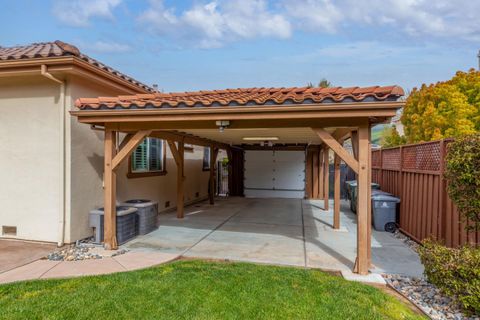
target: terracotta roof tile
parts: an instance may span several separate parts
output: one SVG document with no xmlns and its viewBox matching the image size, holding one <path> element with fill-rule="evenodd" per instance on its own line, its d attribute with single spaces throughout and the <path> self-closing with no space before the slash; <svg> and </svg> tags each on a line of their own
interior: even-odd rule
<svg viewBox="0 0 480 320">
<path fill-rule="evenodd" d="M 340 87 L 328 88 L 310 88 L 306 87 L 298 88 L 253 88 L 174 93 L 158 93 L 111 97 L 100 97 L 96 99 L 88 98 L 81 98 L 76 100 L 76 107 L 83 110 L 102 109 L 154 108 L 199 107 L 262 105 L 273 105 L 331 103 L 373 101 L 396 100 L 405 94 L 400 86 L 391 86 L 385 87 L 373 86 L 371 87 L 354 87 L 344 88 Z"/>
<path fill-rule="evenodd" d="M 145 90 L 153 92 L 154 89 L 120 72 L 86 55 L 80 52 L 78 48 L 70 44 L 58 40 L 53 42 L 35 43 L 23 46 L 7 47 L 0 47 L 0 63 L 4 61 L 42 58 L 57 57 L 74 56 L 98 68 L 108 72 L 137 86 Z"/>
</svg>

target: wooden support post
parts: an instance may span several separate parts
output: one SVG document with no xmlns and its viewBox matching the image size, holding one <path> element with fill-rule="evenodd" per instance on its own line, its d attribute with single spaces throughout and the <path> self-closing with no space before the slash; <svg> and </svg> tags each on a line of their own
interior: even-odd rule
<svg viewBox="0 0 480 320">
<path fill-rule="evenodd" d="M 334 164 L 334 170 L 335 168 L 334 175 L 334 211 L 333 228 L 336 229 L 340 229 L 340 172 L 340 157 L 336 154 L 335 153 Z"/>
<path fill-rule="evenodd" d="M 228 195 L 230 195 L 231 191 L 233 188 L 233 153 L 231 149 L 232 148 L 227 148 L 226 153 L 227 151 L 228 163 Z"/>
<path fill-rule="evenodd" d="M 368 203 L 370 200 L 368 197 L 369 192 L 367 191 L 372 187 L 368 185 L 369 181 L 368 176 L 370 166 L 368 153 L 369 149 L 369 126 L 361 126 L 358 131 L 358 156 L 359 168 L 358 172 L 357 213 L 357 255 L 355 271 L 362 275 L 367 275 L 369 270 L 368 251 Z"/>
<path fill-rule="evenodd" d="M 318 152 L 319 151 L 316 150 L 312 151 L 312 198 L 317 199 L 321 197 L 319 193 L 319 161 Z"/>
<path fill-rule="evenodd" d="M 178 166 L 177 167 L 177 218 L 181 219 L 184 218 L 184 182 L 185 178 L 184 173 L 184 142 L 179 140 L 178 145 L 178 152 L 180 160 L 180 162 Z"/>
<path fill-rule="evenodd" d="M 324 148 L 320 149 L 318 154 L 319 172 L 319 198 L 324 199 L 324 174 L 324 155 L 323 157 L 324 152 L 323 149 Z"/>
<path fill-rule="evenodd" d="M 117 249 L 116 228 L 116 175 L 112 163 L 116 153 L 116 132 L 106 126 L 105 130 L 104 149 L 104 247 L 108 250 L 113 250 Z"/>
<path fill-rule="evenodd" d="M 328 147 L 324 149 L 324 210 L 329 210 L 329 151 Z"/>
<path fill-rule="evenodd" d="M 178 149 L 174 141 L 167 141 L 177 166 L 177 218 L 181 220 L 184 216 L 184 178 L 185 180 L 184 173 L 184 142 L 179 140 L 178 145 Z"/>
<path fill-rule="evenodd" d="M 210 169 L 209 190 L 209 201 L 212 206 L 214 204 L 215 190 L 215 164 L 218 153 L 218 149 L 211 145 L 210 150 Z"/>
</svg>

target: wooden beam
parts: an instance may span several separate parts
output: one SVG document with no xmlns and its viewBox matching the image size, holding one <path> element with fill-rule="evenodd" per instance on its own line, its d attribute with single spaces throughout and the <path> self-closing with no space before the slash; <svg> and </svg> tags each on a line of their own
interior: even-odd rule
<svg viewBox="0 0 480 320">
<path fill-rule="evenodd" d="M 214 204 L 215 190 L 215 164 L 219 149 L 214 147 L 215 146 L 211 146 L 210 149 L 210 168 L 209 189 L 209 201 L 212 206 Z"/>
<path fill-rule="evenodd" d="M 208 146 L 215 145 L 222 149 L 228 149 L 230 146 L 224 143 L 212 140 L 181 132 L 175 131 L 154 131 L 149 135 L 160 139 L 176 141 L 182 141 L 186 144 L 190 144 L 202 146 Z"/>
<path fill-rule="evenodd" d="M 357 203 L 357 259 L 356 271 L 362 275 L 368 274 L 369 269 L 368 252 L 368 203 L 370 200 L 368 196 L 368 191 L 370 188 L 368 176 L 370 163 L 369 162 L 369 157 L 368 153 L 369 149 L 369 126 L 361 126 L 358 131 L 358 152 L 359 160 Z"/>
<path fill-rule="evenodd" d="M 80 123 L 100 124 L 102 125 L 107 122 L 110 122 L 116 126 L 115 130 L 122 132 L 128 132 L 149 129 L 162 131 L 163 130 L 178 130 L 201 129 L 218 129 L 215 123 L 215 119 L 210 119 L 206 118 L 201 120 L 186 119 L 178 120 L 172 119 L 166 121 L 163 117 L 153 118 L 140 116 L 138 117 L 129 117 L 128 121 L 117 117 L 111 117 L 105 118 L 93 117 L 79 118 Z M 225 130 L 234 129 L 272 128 L 325 127 L 357 127 L 369 119 L 369 115 L 357 116 L 349 114 L 344 117 L 338 117 L 320 118 L 312 116 L 298 119 L 292 118 L 277 118 L 273 116 L 270 118 L 262 119 L 255 117 L 248 119 L 231 120 L 231 125 Z M 387 117 L 392 117 L 396 114 L 394 111 Z"/>
<path fill-rule="evenodd" d="M 358 160 L 358 147 L 359 149 L 358 142 L 358 132 L 359 131 L 355 130 L 351 132 L 351 141 L 353 154 L 355 159 Z"/>
<path fill-rule="evenodd" d="M 116 153 L 116 132 L 108 128 L 105 129 L 104 150 L 104 247 L 108 250 L 113 250 L 117 249 L 116 228 L 116 175 L 113 169 L 113 163 L 112 163 Z"/>
<path fill-rule="evenodd" d="M 312 128 L 313 131 L 317 133 L 317 134 L 323 142 L 337 154 L 338 154 L 341 159 L 350 167 L 351 167 L 354 172 L 358 173 L 358 168 L 359 164 L 357 160 L 344 149 L 335 139 L 332 135 L 325 130 L 321 128 Z"/>
<path fill-rule="evenodd" d="M 336 154 L 335 153 L 334 164 L 334 211 L 333 228 L 336 229 L 340 229 L 340 172 L 340 157 Z"/>
<path fill-rule="evenodd" d="M 127 158 L 144 139 L 150 134 L 151 130 L 142 130 L 135 133 L 132 138 L 129 139 L 126 143 L 124 147 L 119 150 L 118 154 L 116 154 L 112 161 L 112 170 L 116 170 L 123 160 Z"/>
<path fill-rule="evenodd" d="M 181 163 L 182 158 L 181 157 L 177 148 L 174 141 L 170 140 L 167 140 L 167 144 L 168 144 L 175 161 L 177 168 Z"/>
<path fill-rule="evenodd" d="M 329 210 L 329 150 L 327 146 L 324 150 L 324 200 L 324 210 Z"/>
</svg>

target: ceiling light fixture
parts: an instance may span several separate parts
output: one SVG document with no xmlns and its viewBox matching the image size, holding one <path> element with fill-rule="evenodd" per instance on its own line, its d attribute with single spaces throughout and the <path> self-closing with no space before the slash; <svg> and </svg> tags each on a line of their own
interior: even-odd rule
<svg viewBox="0 0 480 320">
<path fill-rule="evenodd" d="M 226 120 L 218 120 L 220 121 L 216 121 L 216 124 L 219 128 L 219 130 L 222 134 L 224 131 L 224 129 L 230 125 L 230 121 Z"/>
<path fill-rule="evenodd" d="M 280 139 L 277 137 L 272 137 L 274 136 L 269 137 L 253 136 L 251 137 L 243 137 L 242 139 L 245 141 L 276 141 Z"/>
</svg>

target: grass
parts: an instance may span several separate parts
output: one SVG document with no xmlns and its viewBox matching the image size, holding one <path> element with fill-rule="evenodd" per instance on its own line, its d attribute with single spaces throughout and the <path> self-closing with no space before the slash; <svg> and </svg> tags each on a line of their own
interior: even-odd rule
<svg viewBox="0 0 480 320">
<path fill-rule="evenodd" d="M 227 263 L 192 260 L 184 260 L 144 270 L 100 276 L 94 276 L 69 279 L 32 281 L 0 285 L 0 319 L 210 319 L 421 319 L 422 317 L 412 312 L 409 307 L 394 298 L 373 287 L 346 281 L 341 278 L 316 270 L 306 270 L 298 268 L 278 267 L 241 263 Z"/>
</svg>

